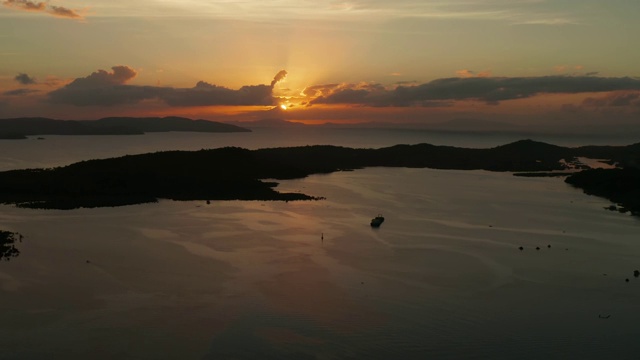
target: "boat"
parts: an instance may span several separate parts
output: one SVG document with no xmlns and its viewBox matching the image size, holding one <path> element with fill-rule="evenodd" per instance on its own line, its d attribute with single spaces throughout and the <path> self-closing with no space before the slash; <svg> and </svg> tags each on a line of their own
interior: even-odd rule
<svg viewBox="0 0 640 360">
<path fill-rule="evenodd" d="M 384 221 L 384 217 L 380 214 L 379 213 L 376 217 L 371 220 L 371 227 L 375 227 L 376 228 L 380 226 Z"/>
</svg>

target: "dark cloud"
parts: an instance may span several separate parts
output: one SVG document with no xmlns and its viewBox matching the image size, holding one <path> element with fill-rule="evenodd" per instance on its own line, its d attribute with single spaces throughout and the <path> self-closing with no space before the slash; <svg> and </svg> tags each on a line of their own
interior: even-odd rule
<svg viewBox="0 0 640 360">
<path fill-rule="evenodd" d="M 75 19 L 83 19 L 84 17 L 79 13 L 75 10 L 70 9 L 62 6 L 50 5 L 46 2 L 35 2 L 28 0 L 5 0 L 1 3 L 8 7 L 20 10 L 38 12 L 42 12 L 50 14 L 54 16 L 59 17 Z"/>
<path fill-rule="evenodd" d="M 276 84 L 284 79 L 287 75 L 287 71 L 283 70 L 280 70 L 275 76 L 270 85 L 273 88 Z"/>
<path fill-rule="evenodd" d="M 362 88 L 356 85 L 341 85 L 331 88 L 321 87 L 322 91 L 315 91 L 319 96 L 311 101 L 312 104 L 357 104 L 373 106 L 402 106 L 421 105 L 425 102 L 438 101 L 473 100 L 481 101 L 494 105 L 501 101 L 526 98 L 541 94 L 601 92 L 623 90 L 640 90 L 640 80 L 633 79 L 628 77 L 620 78 L 608 78 L 589 76 L 546 76 L 544 77 L 524 77 L 502 78 L 492 77 L 454 78 L 438 79 L 424 84 L 413 86 L 399 86 L 394 89 L 385 89 L 380 86 Z"/>
<path fill-rule="evenodd" d="M 69 87 L 84 88 L 90 88 L 124 84 L 137 76 L 137 72 L 133 69 L 127 66 L 114 66 L 111 72 L 103 70 L 99 70 L 86 77 L 76 79 L 67 86 Z"/>
<path fill-rule="evenodd" d="M 214 85 L 200 81 L 195 87 L 183 89 L 169 88 L 162 88 L 158 97 L 171 106 L 204 106 L 227 105 L 274 105 L 275 103 L 272 94 L 273 87 L 269 85 L 262 85 L 244 86 L 238 90 L 229 89 L 224 87 Z"/>
<path fill-rule="evenodd" d="M 14 80 L 23 85 L 27 85 L 36 84 L 36 79 L 32 77 L 25 73 L 21 73 L 14 77 Z"/>
<path fill-rule="evenodd" d="M 136 103 L 143 100 L 153 98 L 157 96 L 157 92 L 154 87 L 142 86 L 135 86 L 123 85 L 128 81 L 134 78 L 138 74 L 135 70 L 127 66 L 114 66 L 111 72 L 103 70 L 99 70 L 86 77 L 76 79 L 67 85 L 49 93 L 49 98 L 53 103 L 68 104 L 79 106 L 89 106 L 94 105 L 111 106 L 121 104 L 125 104 Z"/>
<path fill-rule="evenodd" d="M 126 83 L 137 75 L 135 70 L 126 66 L 114 66 L 111 72 L 99 70 L 86 77 L 77 79 L 65 86 L 49 93 L 49 100 L 54 103 L 81 106 L 110 106 L 126 104 L 134 104 L 144 100 L 157 100 L 172 106 L 204 106 L 227 105 L 275 105 L 272 85 L 260 85 L 244 86 L 237 90 L 211 84 L 201 81 L 191 88 L 180 88 L 149 86 L 127 85 Z M 286 72 L 280 71 L 273 80 L 276 82 L 282 79 Z"/>
<path fill-rule="evenodd" d="M 83 17 L 82 15 L 77 12 L 77 11 L 60 6 L 56 6 L 50 5 L 48 8 L 47 12 L 55 16 L 76 19 L 82 19 Z"/>
<path fill-rule="evenodd" d="M 157 98 L 161 88 L 146 86 L 116 85 L 111 85 L 99 87 L 75 87 L 70 84 L 48 93 L 50 102 L 58 104 L 66 104 L 78 106 L 111 106 L 129 104 L 134 104 L 144 100 Z"/>
<path fill-rule="evenodd" d="M 14 89 L 16 90 L 12 90 L 4 92 L 3 95 L 10 96 L 21 96 L 28 95 L 34 93 L 39 92 L 38 90 L 28 89 Z"/>
</svg>

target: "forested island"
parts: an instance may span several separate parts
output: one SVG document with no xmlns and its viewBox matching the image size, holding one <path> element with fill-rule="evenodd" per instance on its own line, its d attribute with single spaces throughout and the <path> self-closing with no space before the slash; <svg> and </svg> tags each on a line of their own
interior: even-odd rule
<svg viewBox="0 0 640 360">
<path fill-rule="evenodd" d="M 124 117 L 110 117 L 97 120 L 58 120 L 46 118 L 22 118 L 0 119 L 0 139 L 25 139 L 29 136 L 52 135 L 139 135 L 151 132 L 186 131 L 193 132 L 250 132 L 251 130 L 234 125 L 204 120 L 194 120 L 178 117 L 165 117 L 161 118 L 153 117 L 140 118 Z"/>
<path fill-rule="evenodd" d="M 613 205 L 608 209 L 623 212 L 629 211 L 634 215 L 640 216 L 640 168 L 634 167 L 628 167 L 619 169 L 596 169 L 586 170 L 569 176 L 565 181 L 574 186 L 582 189 L 587 194 L 606 198 L 618 205 L 618 206 Z"/>
<path fill-rule="evenodd" d="M 633 167 L 640 162 L 640 144 L 625 146 L 592 146 L 569 148 L 528 140 L 524 140 L 488 149 L 474 149 L 424 144 L 395 146 L 377 149 L 357 149 L 333 146 L 312 146 L 250 150 L 232 147 L 195 151 L 168 151 L 98 160 L 90 160 L 52 169 L 31 169 L 0 172 L 0 203 L 29 208 L 64 209 L 87 207 L 117 206 L 159 201 L 157 199 L 192 200 L 311 200 L 321 198 L 322 194 L 280 193 L 274 189 L 277 183 L 269 180 L 304 178 L 309 175 L 378 166 L 470 170 L 545 172 L 567 169 L 567 162 L 578 157 L 603 159 L 622 168 Z M 577 182 L 571 184 L 586 189 L 588 184 Z M 604 192 L 594 193 L 606 197 Z"/>
<path fill-rule="evenodd" d="M 12 258 L 17 257 L 21 252 L 16 248 L 15 244 L 22 241 L 22 234 L 1 230 L 0 231 L 0 260 L 8 261 Z"/>
</svg>

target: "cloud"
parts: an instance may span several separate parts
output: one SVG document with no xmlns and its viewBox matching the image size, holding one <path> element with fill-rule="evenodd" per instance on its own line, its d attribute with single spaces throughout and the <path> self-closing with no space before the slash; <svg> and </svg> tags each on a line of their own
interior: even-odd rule
<svg viewBox="0 0 640 360">
<path fill-rule="evenodd" d="M 62 79 L 58 78 L 54 76 L 47 76 L 44 81 L 40 82 L 43 84 L 50 87 L 57 87 L 66 83 L 66 81 Z"/>
<path fill-rule="evenodd" d="M 137 76 L 137 72 L 133 69 L 127 66 L 123 66 L 115 66 L 111 68 L 114 71 L 110 72 L 103 70 L 99 70 L 86 77 L 77 79 L 68 85 L 72 87 L 82 87 L 87 88 L 114 85 L 121 85 L 134 78 Z"/>
<path fill-rule="evenodd" d="M 394 89 L 387 89 L 378 84 L 367 88 L 351 84 L 343 84 L 335 86 L 317 86 L 306 88 L 303 94 L 316 97 L 310 100 L 310 104 L 350 104 L 376 106 L 433 106 L 431 102 L 465 100 L 472 100 L 481 101 L 494 105 L 501 101 L 527 98 L 540 94 L 566 94 L 615 91 L 622 90 L 640 90 L 640 80 L 627 77 L 619 78 L 609 78 L 589 76 L 546 76 L 542 77 L 491 77 L 447 78 L 434 80 L 428 83 L 412 86 L 399 86 Z"/>
<path fill-rule="evenodd" d="M 85 77 L 76 79 L 65 86 L 49 93 L 49 100 L 54 103 L 81 106 L 110 106 L 135 103 L 146 99 L 150 99 L 158 96 L 158 92 L 155 88 L 147 86 L 131 86 L 124 84 L 137 76 L 137 72 L 133 69 L 127 66 L 113 66 L 111 72 L 103 70 L 99 70 Z"/>
<path fill-rule="evenodd" d="M 27 85 L 36 84 L 36 79 L 32 77 L 25 73 L 20 73 L 14 77 L 14 80 L 23 85 Z"/>
<path fill-rule="evenodd" d="M 73 10 L 62 6 L 51 5 L 46 2 L 35 2 L 28 0 L 5 0 L 1 3 L 7 7 L 13 8 L 18 10 L 47 13 L 57 17 L 76 19 L 84 19 L 84 16 L 80 14 L 77 10 Z"/>
<path fill-rule="evenodd" d="M 52 103 L 80 106 L 111 106 L 137 103 L 146 100 L 157 100 L 165 103 L 170 106 L 177 106 L 184 107 L 188 106 L 245 105 L 274 105 L 273 85 L 251 85 L 235 90 L 201 81 L 191 88 L 181 88 L 150 86 L 128 85 L 127 82 L 136 77 L 138 72 L 127 66 L 114 66 L 111 71 L 99 70 L 86 77 L 76 79 L 67 85 L 48 93 L 49 99 Z M 277 73 L 272 82 L 274 84 L 283 79 L 287 72 L 283 70 Z"/>
<path fill-rule="evenodd" d="M 582 65 L 557 65 L 553 67 L 554 72 L 568 76 L 589 76 L 598 75 L 600 72 L 582 72 L 586 68 Z"/>
<path fill-rule="evenodd" d="M 614 92 L 601 97 L 593 98 L 595 97 L 590 97 L 583 100 L 582 105 L 588 107 L 626 107 L 631 106 L 640 107 L 640 91 L 620 91 L 618 92 Z"/>
<path fill-rule="evenodd" d="M 39 92 L 39 90 L 27 89 L 14 89 L 16 90 L 12 90 L 4 92 L 3 95 L 10 96 L 19 96 L 30 95 L 28 94 Z"/>
<path fill-rule="evenodd" d="M 47 12 L 55 16 L 60 17 L 76 19 L 83 19 L 84 17 L 80 14 L 77 11 L 60 6 L 56 6 L 50 5 Z"/>
<path fill-rule="evenodd" d="M 456 71 L 456 75 L 461 78 L 482 77 L 490 77 L 491 75 L 491 71 L 487 70 L 479 72 L 474 72 L 476 71 L 465 69 L 460 70 Z"/>
<path fill-rule="evenodd" d="M 567 71 L 568 67 L 565 65 L 558 65 L 553 67 L 554 71 L 558 73 L 563 73 Z"/>
<path fill-rule="evenodd" d="M 171 88 L 154 88 L 158 90 L 158 98 L 171 106 L 205 106 L 228 105 L 274 105 L 275 103 L 272 93 L 274 87 L 270 85 L 261 85 L 243 86 L 238 90 L 234 90 L 200 81 L 192 88 L 181 89 Z"/>
<path fill-rule="evenodd" d="M 276 84 L 284 79 L 287 75 L 287 71 L 283 70 L 282 70 L 277 73 L 272 81 L 270 86 L 273 88 Z"/>
<path fill-rule="evenodd" d="M 328 95 L 335 91 L 339 88 L 340 84 L 336 83 L 326 84 L 309 86 L 304 89 L 301 93 L 302 96 L 313 98 Z"/>
<path fill-rule="evenodd" d="M 568 18 L 557 17 L 555 18 L 547 18 L 541 17 L 543 18 L 538 18 L 527 20 L 517 21 L 512 24 L 515 25 L 552 25 L 556 26 L 567 25 L 577 25 L 580 23 L 575 20 Z"/>
<path fill-rule="evenodd" d="M 34 2 L 27 0 L 3 0 L 3 5 L 21 10 L 30 11 L 46 11 L 46 2 Z"/>
</svg>

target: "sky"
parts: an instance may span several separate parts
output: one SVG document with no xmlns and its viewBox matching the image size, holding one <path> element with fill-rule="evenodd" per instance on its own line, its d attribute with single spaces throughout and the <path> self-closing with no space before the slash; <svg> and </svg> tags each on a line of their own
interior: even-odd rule
<svg viewBox="0 0 640 360">
<path fill-rule="evenodd" d="M 308 123 L 344 123 L 367 122 L 425 124 L 458 119 L 480 119 L 524 125 L 640 124 L 640 48 L 636 42 L 640 29 L 640 0 L 293 0 L 49 0 L 0 0 L 0 118 L 38 116 L 66 119 L 95 119 L 107 116 L 183 116 L 221 121 L 243 121 L 277 118 Z"/>
</svg>

